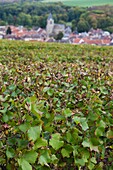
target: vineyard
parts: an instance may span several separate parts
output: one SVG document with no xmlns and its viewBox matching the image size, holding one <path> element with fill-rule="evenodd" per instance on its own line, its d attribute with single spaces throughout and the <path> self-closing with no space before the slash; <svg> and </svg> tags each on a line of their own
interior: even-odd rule
<svg viewBox="0 0 113 170">
<path fill-rule="evenodd" d="M 113 47 L 85 46 L 49 43 L 26 42 L 12 41 L 2 41 L 0 43 L 0 168 L 10 170 L 82 170 L 113 170 Z"/>
</svg>

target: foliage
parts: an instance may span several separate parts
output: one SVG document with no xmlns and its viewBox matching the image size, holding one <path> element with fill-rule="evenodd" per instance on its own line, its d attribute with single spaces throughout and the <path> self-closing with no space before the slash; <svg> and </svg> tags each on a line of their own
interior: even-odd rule
<svg viewBox="0 0 113 170">
<path fill-rule="evenodd" d="M 99 170 L 106 169 L 113 169 L 113 86 L 113 47 L 79 46 L 75 45 L 53 44 L 27 42 L 7 41 L 1 41 L 0 52 L 0 165 L 5 167 L 9 170 L 16 169 L 25 170 L 54 169 L 58 170 L 71 169 L 87 169 L 91 170 L 95 169 Z"/>
<path fill-rule="evenodd" d="M 7 35 L 12 33 L 11 28 L 9 26 L 6 31 L 6 33 Z"/>
<path fill-rule="evenodd" d="M 63 34 L 64 33 L 60 32 L 54 37 L 56 40 L 61 40 L 63 38 Z"/>
<path fill-rule="evenodd" d="M 48 3 L 33 1 L 33 2 L 29 0 L 24 0 L 26 1 L 21 1 L 21 3 L 15 3 L 1 4 L 0 7 L 0 21 L 1 25 L 16 25 L 14 26 L 22 25 L 28 28 L 34 27 L 37 28 L 39 27 L 46 28 L 47 18 L 49 13 L 51 12 L 55 21 L 55 23 L 62 23 L 66 25 L 66 23 L 71 23 L 72 29 L 73 30 L 75 30 L 77 26 L 78 27 L 80 31 L 88 31 L 90 27 L 91 28 L 101 28 L 105 30 L 106 28 L 108 31 L 108 26 L 110 29 L 113 25 L 113 6 L 107 6 L 109 5 L 97 7 L 88 7 L 90 8 L 83 7 L 79 7 L 75 6 L 71 7 L 72 6 L 67 6 L 60 2 L 58 3 Z M 84 28 L 80 29 L 82 25 L 83 27 Z M 112 29 L 109 30 L 112 31 Z"/>
<path fill-rule="evenodd" d="M 77 28 L 78 32 L 82 32 L 87 31 L 87 33 L 90 29 L 88 22 L 83 19 L 81 19 L 78 23 L 77 27 L 78 29 Z"/>
</svg>

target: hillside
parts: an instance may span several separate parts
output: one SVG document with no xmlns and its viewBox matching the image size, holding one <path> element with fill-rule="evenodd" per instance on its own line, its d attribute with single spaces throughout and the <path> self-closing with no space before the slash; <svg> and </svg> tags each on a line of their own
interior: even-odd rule
<svg viewBox="0 0 113 170">
<path fill-rule="evenodd" d="M 20 0 L 0 0 L 0 3 L 11 3 L 16 2 L 20 2 Z"/>
<path fill-rule="evenodd" d="M 12 3 L 17 2 L 18 3 L 31 2 L 31 3 L 37 1 L 35 2 L 40 1 L 42 0 L 0 0 L 0 3 Z"/>
<path fill-rule="evenodd" d="M 107 0 L 94 0 L 96 1 L 92 0 L 59 0 L 61 1 L 57 0 L 0 0 L 0 4 L 2 1 L 2 3 L 6 3 L 7 1 L 7 3 L 20 2 L 18 3 L 22 2 L 20 3 L 28 2 L 32 3 L 35 2 L 39 2 L 37 1 L 42 2 L 40 1 L 50 3 L 52 2 L 53 3 L 56 2 L 54 3 L 61 2 L 66 5 L 72 6 L 76 6 L 87 7 L 94 6 L 109 5 L 113 5 L 113 1 L 111 0 L 105 1 Z"/>
<path fill-rule="evenodd" d="M 107 0 L 60 0 L 63 4 L 71 6 L 76 6 L 87 7 L 94 6 L 107 5 L 110 4 L 108 5 L 113 5 L 113 1 L 111 0 L 105 1 Z M 51 3 L 55 2 L 59 2 L 59 0 L 42 0 L 45 2 L 50 2 L 48 3 L 53 2 Z"/>
<path fill-rule="evenodd" d="M 9 169 L 36 170 L 40 169 L 47 170 L 68 170 L 83 169 L 92 170 L 94 169 L 99 170 L 113 170 L 113 47 L 82 46 L 58 44 L 15 41 L 0 41 L 0 122 L 0 166 L 3 169 Z"/>
<path fill-rule="evenodd" d="M 72 28 L 72 31 L 76 30 L 77 27 L 78 31 L 78 32 L 82 32 L 86 31 L 87 32 L 92 28 L 96 29 L 100 28 L 111 33 L 113 32 L 113 6 L 107 5 L 106 6 L 83 8 L 85 7 L 76 7 L 66 6 L 61 3 L 50 3 L 32 2 L 29 2 L 25 3 L 12 3 L 4 4 L 0 5 L 0 25 L 17 25 L 15 26 L 21 25 L 30 29 L 30 28 L 34 27 L 36 28 L 40 27 L 42 28 L 46 28 L 47 20 L 47 18 L 50 12 L 52 13 L 54 21 L 59 24 L 63 24 L 68 27 L 68 23 Z"/>
</svg>

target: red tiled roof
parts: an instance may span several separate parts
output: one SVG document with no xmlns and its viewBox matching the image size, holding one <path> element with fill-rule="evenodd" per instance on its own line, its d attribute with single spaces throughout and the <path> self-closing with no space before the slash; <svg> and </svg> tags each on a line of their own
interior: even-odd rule
<svg viewBox="0 0 113 170">
<path fill-rule="evenodd" d="M 93 44 L 97 45 L 101 45 L 110 44 L 110 39 L 97 39 L 83 38 L 75 38 L 73 41 L 74 44 L 83 44 L 81 43 L 86 44 L 88 44 L 93 45 Z"/>
<path fill-rule="evenodd" d="M 102 43 L 103 45 L 106 44 L 110 44 L 111 40 L 109 39 L 102 39 Z"/>
<path fill-rule="evenodd" d="M 74 44 L 79 44 L 81 39 L 82 38 L 75 38 L 73 41 Z"/>
</svg>

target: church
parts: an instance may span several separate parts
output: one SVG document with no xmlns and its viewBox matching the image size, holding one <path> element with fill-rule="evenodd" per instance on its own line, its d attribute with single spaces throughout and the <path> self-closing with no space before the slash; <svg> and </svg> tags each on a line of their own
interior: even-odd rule
<svg viewBox="0 0 113 170">
<path fill-rule="evenodd" d="M 50 13 L 47 19 L 46 31 L 48 36 L 51 36 L 56 35 L 60 32 L 62 32 L 64 35 L 65 29 L 65 25 L 61 24 L 56 24 L 55 25 L 54 20 L 51 13 Z"/>
</svg>

